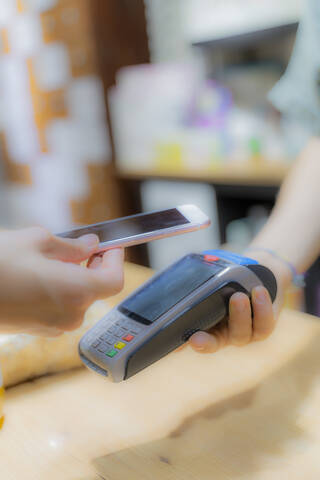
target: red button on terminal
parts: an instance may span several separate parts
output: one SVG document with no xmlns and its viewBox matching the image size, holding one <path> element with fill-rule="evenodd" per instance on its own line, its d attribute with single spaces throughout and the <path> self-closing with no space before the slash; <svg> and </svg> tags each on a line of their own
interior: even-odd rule
<svg viewBox="0 0 320 480">
<path fill-rule="evenodd" d="M 127 342 L 131 342 L 134 338 L 134 336 L 129 334 L 127 335 L 123 337 L 122 336 L 122 340 L 126 341 Z"/>
<path fill-rule="evenodd" d="M 208 255 L 204 255 L 204 260 L 210 262 L 214 262 L 219 260 L 219 257 L 212 255 L 206 254 Z"/>
</svg>

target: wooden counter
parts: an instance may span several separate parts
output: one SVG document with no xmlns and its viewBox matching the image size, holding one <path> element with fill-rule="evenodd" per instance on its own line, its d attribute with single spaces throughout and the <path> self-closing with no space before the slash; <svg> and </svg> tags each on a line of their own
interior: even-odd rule
<svg viewBox="0 0 320 480">
<path fill-rule="evenodd" d="M 287 174 L 290 168 L 290 162 L 280 162 L 262 161 L 254 162 L 238 162 L 225 163 L 221 165 L 217 164 L 207 168 L 199 167 L 192 169 L 176 168 L 172 167 L 168 168 L 132 169 L 117 168 L 117 176 L 122 179 L 135 180 L 168 179 L 175 180 L 196 181 L 210 183 L 218 185 L 221 184 L 238 185 L 273 186 L 279 186 Z"/>
<path fill-rule="evenodd" d="M 198 480 L 259 480 L 302 479 L 311 480 L 320 478 L 320 325 L 317 319 L 296 312 L 285 311 L 273 336 L 265 342 L 253 344 L 243 348 L 228 348 L 214 355 L 199 355 L 188 348 L 181 352 L 172 354 L 130 380 L 121 384 L 112 384 L 103 378 L 81 369 L 32 381 L 8 390 L 6 400 L 6 421 L 0 436 L 0 476 L 1 480 Z M 136 283 L 139 276 L 146 277 L 145 271 L 131 269 L 128 284 Z"/>
</svg>

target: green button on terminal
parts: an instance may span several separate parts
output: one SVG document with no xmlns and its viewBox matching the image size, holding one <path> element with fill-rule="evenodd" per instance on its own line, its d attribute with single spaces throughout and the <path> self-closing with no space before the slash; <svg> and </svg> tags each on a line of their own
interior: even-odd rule
<svg viewBox="0 0 320 480">
<path fill-rule="evenodd" d="M 106 353 L 107 356 L 112 358 L 113 357 L 118 353 L 116 350 L 112 349 Z"/>
</svg>

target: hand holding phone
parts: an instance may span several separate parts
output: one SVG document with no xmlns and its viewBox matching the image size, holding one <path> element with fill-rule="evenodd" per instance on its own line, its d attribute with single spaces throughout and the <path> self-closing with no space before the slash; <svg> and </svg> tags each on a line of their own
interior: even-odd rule
<svg viewBox="0 0 320 480">
<path fill-rule="evenodd" d="M 97 252 L 101 252 L 112 248 L 121 247 L 125 247 L 145 243 L 154 240 L 189 232 L 208 227 L 211 223 L 209 218 L 197 207 L 193 205 L 184 205 L 175 208 L 130 216 L 86 226 L 75 229 L 56 235 L 65 238 L 78 238 L 86 234 L 95 234 L 99 237 L 100 243 Z"/>
</svg>

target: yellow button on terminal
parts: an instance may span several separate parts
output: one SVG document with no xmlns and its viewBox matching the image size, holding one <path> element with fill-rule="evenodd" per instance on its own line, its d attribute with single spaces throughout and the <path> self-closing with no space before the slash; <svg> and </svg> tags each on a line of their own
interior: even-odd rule
<svg viewBox="0 0 320 480">
<path fill-rule="evenodd" d="M 113 346 L 116 348 L 120 350 L 124 348 L 126 345 L 126 344 L 122 342 L 118 342 Z"/>
</svg>

